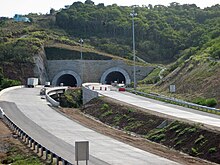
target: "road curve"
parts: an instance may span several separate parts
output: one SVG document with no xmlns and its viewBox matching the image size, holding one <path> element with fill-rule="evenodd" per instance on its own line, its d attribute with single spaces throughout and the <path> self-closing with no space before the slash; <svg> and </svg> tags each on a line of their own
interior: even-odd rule
<svg viewBox="0 0 220 165">
<path fill-rule="evenodd" d="M 185 120 L 191 122 L 200 123 L 210 127 L 210 126 L 216 129 L 220 130 L 220 116 L 200 111 L 182 107 L 180 106 L 174 105 L 167 103 L 162 102 L 151 99 L 126 92 L 108 91 L 101 91 L 97 90 L 100 94 L 114 99 L 125 103 L 139 107 L 144 109 L 147 111 L 153 111 L 162 114 Z"/>
<path fill-rule="evenodd" d="M 3 94 L 0 98 L 0 104 L 4 109 L 5 113 L 21 128 L 25 130 L 28 134 L 44 145 L 58 154 L 62 156 L 67 160 L 74 163 L 74 149 L 75 141 L 82 140 L 88 140 L 90 143 L 90 158 L 89 165 L 103 165 L 107 164 L 118 165 L 149 165 L 167 165 L 179 164 L 177 163 L 161 157 L 141 150 L 131 146 L 123 143 L 101 134 L 87 128 L 63 116 L 52 109 L 45 100 L 40 98 L 42 97 L 39 94 L 40 88 L 22 88 L 9 91 Z M 81 162 L 82 165 L 85 162 Z"/>
</svg>

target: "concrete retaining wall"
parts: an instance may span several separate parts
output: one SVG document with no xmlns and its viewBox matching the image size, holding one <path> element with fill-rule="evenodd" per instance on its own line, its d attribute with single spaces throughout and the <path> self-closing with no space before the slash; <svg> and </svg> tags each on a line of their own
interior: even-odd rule
<svg viewBox="0 0 220 165">
<path fill-rule="evenodd" d="M 89 89 L 84 86 L 82 87 L 83 97 L 83 104 L 85 104 L 94 98 L 97 98 L 98 96 L 98 92 L 94 91 Z"/>
</svg>

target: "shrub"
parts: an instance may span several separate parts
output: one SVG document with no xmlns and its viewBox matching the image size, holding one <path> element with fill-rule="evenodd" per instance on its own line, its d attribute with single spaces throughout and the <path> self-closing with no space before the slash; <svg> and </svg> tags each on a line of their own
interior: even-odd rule
<svg viewBox="0 0 220 165">
<path fill-rule="evenodd" d="M 211 148 L 207 151 L 210 153 L 215 153 L 217 151 L 216 147 L 212 147 L 214 148 Z"/>
<path fill-rule="evenodd" d="M 194 102 L 194 103 L 205 106 L 213 107 L 217 105 L 217 100 L 214 98 L 204 99 L 206 98 L 198 98 L 192 101 Z"/>
<path fill-rule="evenodd" d="M 164 134 L 160 134 L 158 135 L 154 135 L 149 139 L 157 142 L 159 142 L 164 139 L 166 135 Z"/>
<path fill-rule="evenodd" d="M 211 99 L 206 99 L 206 105 L 210 107 L 213 107 L 217 105 L 217 100 L 214 98 L 209 98 Z"/>
<path fill-rule="evenodd" d="M 105 103 L 104 103 L 101 108 L 101 110 L 108 110 L 109 109 L 109 105 Z"/>
<path fill-rule="evenodd" d="M 206 138 L 202 135 L 200 135 L 199 138 L 198 137 L 195 141 L 195 144 L 198 144 Z"/>
<path fill-rule="evenodd" d="M 77 108 L 81 106 L 82 104 L 82 95 L 81 88 L 77 88 L 73 89 L 69 89 L 66 91 L 65 92 L 63 96 L 61 96 L 60 101 L 60 105 L 63 107 Z"/>
<path fill-rule="evenodd" d="M 200 105 L 204 105 L 205 107 L 206 103 L 206 99 L 204 98 L 198 97 L 200 98 L 196 98 L 194 101 L 193 99 L 193 103 L 199 104 Z"/>
<path fill-rule="evenodd" d="M 5 89 L 3 88 L 7 88 L 13 86 L 21 85 L 21 82 L 17 80 L 13 80 L 9 79 L 6 78 L 7 79 L 3 78 L 5 79 L 2 79 L 0 86 L 0 88 Z"/>
<path fill-rule="evenodd" d="M 113 111 L 111 110 L 109 111 L 107 111 L 100 116 L 102 117 L 106 117 L 113 114 Z"/>
<path fill-rule="evenodd" d="M 191 148 L 192 154 L 194 155 L 198 155 L 198 152 L 196 148 Z"/>
</svg>

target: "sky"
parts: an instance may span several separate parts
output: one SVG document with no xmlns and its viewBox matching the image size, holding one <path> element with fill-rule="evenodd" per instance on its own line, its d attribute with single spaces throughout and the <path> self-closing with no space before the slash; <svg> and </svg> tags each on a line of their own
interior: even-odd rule
<svg viewBox="0 0 220 165">
<path fill-rule="evenodd" d="M 0 0 L 0 17 L 12 17 L 16 14 L 20 14 L 24 15 L 30 13 L 40 13 L 44 14 L 49 13 L 50 9 L 53 8 L 56 10 L 61 9 L 59 8 L 64 8 L 65 5 L 70 5 L 74 2 L 79 1 L 85 2 L 85 0 Z M 216 4 L 220 4 L 220 0 L 92 0 L 96 5 L 100 3 L 104 3 L 106 5 L 110 5 L 115 3 L 120 6 L 124 6 L 141 5 L 139 6 L 151 4 L 154 5 L 163 5 L 167 6 L 172 2 L 177 2 L 181 4 L 196 4 L 199 8 L 209 7 Z"/>
</svg>

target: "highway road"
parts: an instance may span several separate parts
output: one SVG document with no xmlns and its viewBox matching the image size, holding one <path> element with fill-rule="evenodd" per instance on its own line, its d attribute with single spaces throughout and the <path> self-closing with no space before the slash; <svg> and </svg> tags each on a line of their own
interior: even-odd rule
<svg viewBox="0 0 220 165">
<path fill-rule="evenodd" d="M 55 111 L 49 106 L 45 99 L 41 99 L 41 96 L 39 94 L 41 88 L 21 88 L 9 91 L 3 94 L 0 98 L 0 105 L 8 116 L 21 128 L 25 131 L 36 140 L 57 154 L 61 156 L 70 162 L 74 162 L 74 150 L 75 141 L 88 140 L 90 143 L 90 156 L 89 165 L 105 165 L 109 164 L 114 165 L 161 165 L 174 165 L 179 163 L 177 163 L 161 157 L 141 150 L 96 132 L 85 127 L 63 116 Z M 84 165 L 84 162 L 80 162 L 80 165 Z"/>
<path fill-rule="evenodd" d="M 187 108 L 158 101 L 126 92 L 108 91 L 103 91 L 97 90 L 100 94 L 114 99 L 128 104 L 136 106 L 142 108 L 147 111 L 151 111 L 155 112 L 176 118 L 191 122 L 200 123 L 210 127 L 210 126 L 216 129 L 220 130 L 220 116 L 204 112 Z"/>
</svg>

